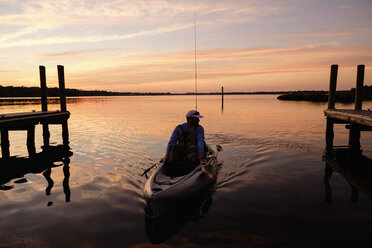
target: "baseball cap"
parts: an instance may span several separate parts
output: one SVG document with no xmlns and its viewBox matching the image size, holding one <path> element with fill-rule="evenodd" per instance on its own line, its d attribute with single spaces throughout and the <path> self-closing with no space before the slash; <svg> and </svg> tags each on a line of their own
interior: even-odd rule
<svg viewBox="0 0 372 248">
<path fill-rule="evenodd" d="M 201 116 L 199 112 L 195 110 L 191 110 L 186 114 L 186 118 L 194 117 L 199 118 L 203 118 L 203 116 Z"/>
</svg>

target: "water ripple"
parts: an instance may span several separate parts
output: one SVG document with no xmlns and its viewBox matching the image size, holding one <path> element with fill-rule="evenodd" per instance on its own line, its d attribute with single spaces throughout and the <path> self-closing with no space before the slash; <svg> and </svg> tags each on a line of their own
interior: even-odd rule
<svg viewBox="0 0 372 248">
<path fill-rule="evenodd" d="M 284 149 L 299 152 L 297 151 L 315 152 L 323 151 L 323 147 L 318 146 L 313 144 L 300 142 L 296 141 L 286 140 L 277 139 L 273 137 L 267 138 L 255 138 L 245 137 L 241 135 L 223 134 L 219 134 L 213 133 L 208 135 L 208 139 L 214 142 L 214 143 L 218 143 L 222 145 L 225 144 L 233 144 L 237 146 L 245 146 L 249 145 L 254 146 L 259 146 L 263 149 L 268 150 L 266 149 L 277 148 Z"/>
</svg>

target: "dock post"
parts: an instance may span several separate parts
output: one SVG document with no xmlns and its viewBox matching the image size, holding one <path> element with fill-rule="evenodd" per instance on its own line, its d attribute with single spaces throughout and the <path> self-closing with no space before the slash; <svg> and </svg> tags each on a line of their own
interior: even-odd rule
<svg viewBox="0 0 372 248">
<path fill-rule="evenodd" d="M 328 118 L 327 117 L 326 132 L 326 150 L 327 154 L 331 154 L 332 150 L 333 152 L 333 148 L 334 130 L 334 121 L 332 119 Z"/>
<path fill-rule="evenodd" d="M 221 89 L 221 93 L 222 99 L 221 97 L 222 103 L 222 111 L 224 107 L 224 89 L 223 85 Z"/>
<path fill-rule="evenodd" d="M 62 134 L 63 144 L 64 146 L 68 146 L 69 144 L 69 139 L 68 124 L 67 119 L 65 120 L 63 120 L 62 125 Z"/>
<path fill-rule="evenodd" d="M 41 95 L 42 109 L 42 111 L 47 111 L 47 94 L 46 77 L 45 66 L 39 66 L 40 76 Z"/>
<path fill-rule="evenodd" d="M 65 87 L 64 69 L 65 68 L 61 65 L 59 65 L 57 66 L 58 72 L 59 84 L 60 102 L 61 111 L 63 112 L 67 111 L 66 104 Z"/>
<path fill-rule="evenodd" d="M 328 99 L 328 109 L 335 109 L 335 98 L 337 81 L 338 65 L 334 64 L 335 65 L 331 65 L 330 83 Z"/>
<path fill-rule="evenodd" d="M 358 65 L 357 70 L 357 79 L 355 93 L 355 110 L 360 110 L 362 109 L 363 93 L 363 85 L 364 77 L 365 65 Z"/>
<path fill-rule="evenodd" d="M 349 149 L 353 154 L 357 154 L 361 152 L 360 147 L 361 149 L 360 140 L 360 133 L 361 133 L 360 129 L 357 125 L 353 124 L 350 125 L 349 136 L 349 141 L 348 145 Z"/>
<path fill-rule="evenodd" d="M 62 65 L 58 65 L 57 67 L 58 71 L 59 84 L 60 102 L 61 110 L 62 112 L 66 112 L 67 110 L 66 105 L 65 86 L 64 72 L 64 68 Z M 69 144 L 69 137 L 68 128 L 67 119 L 66 119 L 62 121 L 62 133 L 63 145 L 68 146 Z"/>
<path fill-rule="evenodd" d="M 362 110 L 363 94 L 364 75 L 365 69 L 365 65 L 358 65 L 357 70 L 357 75 L 355 93 L 355 110 Z M 361 130 L 360 129 L 357 125 L 352 124 L 350 125 L 349 138 L 349 146 L 350 150 L 354 153 L 359 153 L 361 145 L 360 144 L 360 134 Z"/>
<path fill-rule="evenodd" d="M 33 125 L 27 129 L 27 147 L 29 155 L 30 158 L 36 154 L 35 143 L 35 126 Z"/>
<path fill-rule="evenodd" d="M 2 154 L 2 158 L 8 158 L 10 157 L 10 153 L 9 148 L 10 148 L 9 139 L 9 133 L 7 129 L 1 129 L 1 144 Z"/>
<path fill-rule="evenodd" d="M 42 107 L 42 111 L 48 111 L 47 102 L 47 93 L 46 78 L 45 67 L 43 66 L 39 66 L 40 76 L 41 94 Z M 42 124 L 43 130 L 43 142 L 45 147 L 48 146 L 49 146 L 50 132 L 49 131 L 48 124 L 44 123 Z"/>
<path fill-rule="evenodd" d="M 42 124 L 43 130 L 43 141 L 44 147 L 45 147 L 49 146 L 50 142 L 49 139 L 50 141 L 50 134 L 48 124 L 44 123 Z"/>
</svg>

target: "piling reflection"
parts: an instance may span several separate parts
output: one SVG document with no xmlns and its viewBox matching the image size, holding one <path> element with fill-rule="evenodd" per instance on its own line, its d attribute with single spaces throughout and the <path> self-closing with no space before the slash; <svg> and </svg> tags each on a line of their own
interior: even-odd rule
<svg viewBox="0 0 372 248">
<path fill-rule="evenodd" d="M 363 155 L 360 144 L 360 131 L 370 131 L 368 127 L 358 126 L 353 124 L 345 126 L 350 130 L 349 135 L 349 141 L 348 146 L 333 146 L 333 125 L 332 120 L 327 120 L 327 130 L 326 132 L 327 144 L 323 158 L 326 164 L 324 177 L 325 191 L 325 201 L 330 204 L 332 203 L 332 192 L 330 180 L 334 172 L 336 172 L 344 177 L 344 179 L 350 184 L 351 190 L 350 202 L 358 202 L 359 192 L 362 192 L 372 198 L 372 159 Z"/>
<path fill-rule="evenodd" d="M 20 157 L 0 158 L 0 190 L 10 190 L 15 186 L 9 186 L 5 185 L 14 179 L 21 178 L 13 183 L 26 183 L 27 181 L 24 177 L 28 173 L 38 174 L 42 173 L 48 184 L 45 190 L 46 195 L 50 195 L 54 184 L 54 182 L 51 176 L 53 168 L 63 166 L 63 172 L 64 176 L 63 185 L 63 189 L 65 196 L 65 202 L 70 202 L 71 192 L 69 185 L 70 170 L 69 172 L 70 157 L 74 154 L 70 150 L 70 146 L 61 145 L 53 146 L 44 147 L 43 151 L 31 157 Z M 53 203 L 49 201 L 48 206 L 52 205 Z"/>
<path fill-rule="evenodd" d="M 348 148 L 350 147 L 339 147 L 333 149 L 332 153 L 324 156 L 324 160 L 326 163 L 324 180 L 325 186 L 325 198 L 326 202 L 331 203 L 332 201 L 332 194 L 331 190 L 330 179 L 333 173 L 336 172 L 343 176 L 350 185 L 351 189 L 351 194 L 350 201 L 357 202 L 360 191 L 366 194 L 372 198 L 372 159 L 363 156 L 361 152 L 356 152 Z"/>
<path fill-rule="evenodd" d="M 212 202 L 212 191 L 207 192 L 202 194 L 191 199 L 180 202 L 175 206 L 169 209 L 167 213 L 157 218 L 150 217 L 146 214 L 145 221 L 147 237 L 150 242 L 154 244 L 159 244 L 164 242 L 176 234 L 190 221 L 197 222 L 202 219 L 209 210 L 211 206 Z"/>
</svg>

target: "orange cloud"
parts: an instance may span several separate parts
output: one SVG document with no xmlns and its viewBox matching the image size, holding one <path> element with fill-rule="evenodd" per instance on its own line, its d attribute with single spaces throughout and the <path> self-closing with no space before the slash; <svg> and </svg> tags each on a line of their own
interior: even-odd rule
<svg viewBox="0 0 372 248">
<path fill-rule="evenodd" d="M 237 81 L 249 80 L 252 76 L 277 75 L 277 80 L 272 79 L 272 84 L 279 83 L 280 74 L 291 75 L 323 71 L 328 72 L 330 65 L 339 62 L 341 69 L 352 69 L 358 64 L 371 64 L 372 58 L 368 55 L 372 47 L 349 47 L 345 48 L 321 47 L 310 45 L 305 46 L 282 48 L 273 48 L 222 50 L 210 50 L 198 52 L 198 77 L 200 82 L 211 85 L 205 89 L 211 91 L 216 88 L 215 82 L 226 80 L 232 81 L 241 86 L 241 90 L 245 90 L 243 85 L 237 83 Z M 104 65 L 106 60 L 108 66 L 102 68 L 93 66 L 90 70 L 85 70 L 78 65 L 69 76 L 74 85 L 81 85 L 82 88 L 109 87 L 123 90 L 128 89 L 146 89 L 151 90 L 165 88 L 164 92 L 170 89 L 180 92 L 190 91 L 194 76 L 194 55 L 192 50 L 188 52 L 143 55 L 135 56 L 120 56 L 114 59 L 110 58 L 100 62 Z"/>
</svg>

